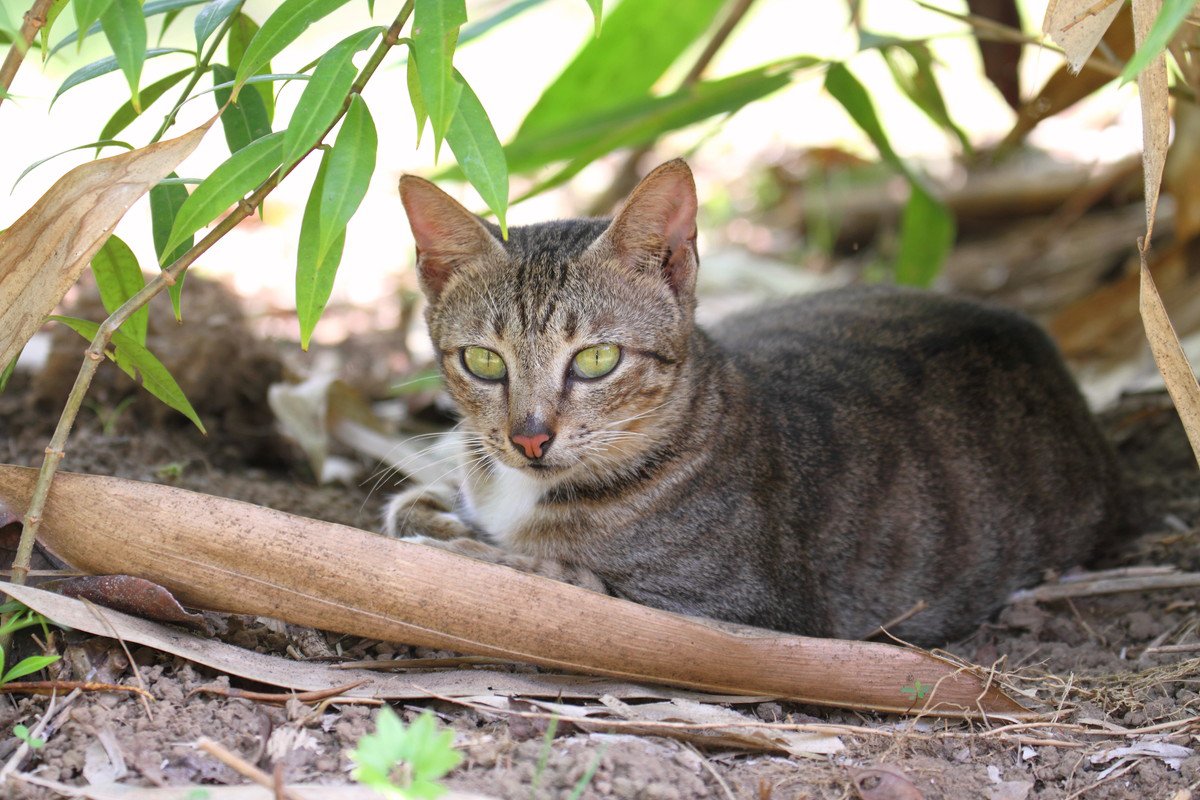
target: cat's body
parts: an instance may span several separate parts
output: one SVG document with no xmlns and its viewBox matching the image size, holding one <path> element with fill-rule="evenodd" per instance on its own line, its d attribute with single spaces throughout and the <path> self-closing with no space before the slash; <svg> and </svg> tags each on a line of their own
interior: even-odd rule
<svg viewBox="0 0 1200 800">
<path fill-rule="evenodd" d="M 1037 580 L 1043 570 L 1081 563 L 1121 523 L 1118 477 L 1110 452 L 1047 336 L 1019 315 L 921 292 L 879 288 L 842 290 L 789 301 L 727 319 L 707 335 L 692 323 L 694 201 L 686 168 L 674 161 L 646 179 L 614 222 L 585 220 L 514 229 L 503 248 L 484 226 L 466 236 L 452 208 L 421 216 L 437 196 L 405 196 L 423 258 L 422 279 L 431 300 L 429 320 L 450 390 L 474 434 L 461 487 L 453 498 L 407 493 L 388 509 L 392 533 L 445 539 L 469 535 L 495 546 L 459 541 L 453 549 L 559 577 L 667 610 L 814 635 L 857 637 L 923 601 L 930 607 L 892 632 L 930 643 L 959 634 L 997 609 L 1011 591 Z M 620 361 L 600 378 L 584 379 L 570 359 L 604 341 L 620 347 Z M 462 354 L 482 346 L 505 362 L 503 379 L 479 380 Z M 452 239 L 462 249 L 429 252 Z"/>
</svg>

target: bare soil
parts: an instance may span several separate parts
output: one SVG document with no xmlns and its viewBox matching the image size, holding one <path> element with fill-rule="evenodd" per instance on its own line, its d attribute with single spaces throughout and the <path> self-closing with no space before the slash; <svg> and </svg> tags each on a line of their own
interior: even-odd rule
<svg viewBox="0 0 1200 800">
<path fill-rule="evenodd" d="M 547 720 L 491 715 L 441 702 L 398 708 L 409 717 L 428 706 L 453 728 L 466 760 L 447 780 L 448 787 L 504 798 L 567 798 L 593 764 L 597 766 L 582 798 L 855 798 L 854 779 L 860 769 L 885 764 L 901 771 L 926 798 L 1090 798 L 1191 798 L 1200 784 L 1200 755 L 1188 755 L 1174 768 L 1153 755 L 1137 756 L 1105 775 L 1112 762 L 1093 763 L 1093 756 L 1135 743 L 1195 746 L 1200 738 L 1200 651 L 1145 654 L 1146 648 L 1200 641 L 1200 591 L 1187 589 L 1013 605 L 948 650 L 981 664 L 996 664 L 1000 678 L 1057 713 L 1058 727 L 989 731 L 988 727 L 842 712 L 773 702 L 738 707 L 747 715 L 768 721 L 819 722 L 871 727 L 876 734 L 844 733 L 845 752 L 834 756 L 790 758 L 768 753 L 701 750 L 669 738 L 587 733 L 563 723 L 546 750 Z M 201 685 L 227 684 L 229 678 L 143 647 L 131 652 L 153 703 L 111 693 L 86 694 L 72 704 L 65 723 L 24 767 L 45 778 L 78 786 L 113 778 L 132 785 L 233 784 L 243 779 L 193 747 L 204 734 L 270 771 L 281 762 L 288 782 L 344 783 L 350 780 L 347 752 L 372 726 L 375 709 L 365 706 L 267 705 L 188 692 Z M 374 528 L 385 492 L 362 487 L 319 487 L 258 412 L 266 382 L 240 393 L 219 392 L 219 407 L 201 410 L 214 432 L 207 440 L 174 416 L 159 414 L 140 401 L 123 414 L 110 415 L 120 398 L 136 391 L 111 368 L 95 395 L 101 405 L 80 415 L 63 468 L 161 482 L 365 528 Z M 1100 566 L 1167 565 L 1200 572 L 1200 474 L 1166 395 L 1152 394 L 1127 398 L 1103 419 L 1140 502 L 1138 536 L 1105 556 Z M 218 637 L 243 646 L 295 658 L 334 654 L 349 658 L 385 658 L 435 655 L 413 648 L 273 625 L 263 620 L 211 615 Z M 0 463 L 37 464 L 65 394 L 64 382 L 18 376 L 0 400 Z M 134 680 L 126 658 L 117 642 L 68 633 L 57 642 L 68 674 L 90 664 L 113 680 Z M 46 712 L 47 699 L 3 697 L 0 701 L 0 762 L 19 745 L 7 732 L 17 723 L 31 725 Z M 214 370 L 195 379 L 198 388 L 237 374 L 261 374 L 210 341 Z M 234 321 L 229 333 L 253 359 L 272 360 Z M 50 791 L 13 783 L 3 790 L 11 798 L 55 797 Z"/>
</svg>

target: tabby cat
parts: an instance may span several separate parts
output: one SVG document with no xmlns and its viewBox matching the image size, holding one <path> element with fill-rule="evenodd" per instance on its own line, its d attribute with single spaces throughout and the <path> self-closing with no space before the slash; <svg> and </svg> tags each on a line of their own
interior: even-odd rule
<svg viewBox="0 0 1200 800">
<path fill-rule="evenodd" d="M 1048 570 L 1081 563 L 1122 523 L 1118 474 L 1110 451 L 1051 342 L 1032 322 L 1014 313 L 931 293 L 885 287 L 853 288 L 782 301 L 726 320 L 708 332 L 694 325 L 697 199 L 690 169 L 676 159 L 645 177 L 613 219 L 575 219 L 511 228 L 508 239 L 426 180 L 406 175 L 399 185 L 416 243 L 429 330 L 449 393 L 462 413 L 466 452 L 457 487 L 418 487 L 394 497 L 386 512 L 387 532 L 560 579 L 662 609 L 810 635 L 856 638 L 925 600 L 929 607 L 891 631 L 917 643 L 941 642 L 967 631 Z"/>
</svg>

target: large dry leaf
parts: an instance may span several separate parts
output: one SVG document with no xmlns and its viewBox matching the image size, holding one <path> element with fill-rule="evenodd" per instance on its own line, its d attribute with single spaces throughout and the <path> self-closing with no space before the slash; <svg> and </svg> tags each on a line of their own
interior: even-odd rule
<svg viewBox="0 0 1200 800">
<path fill-rule="evenodd" d="M 1101 39 L 1123 4 L 1123 0 L 1051 0 L 1047 8 L 1042 27 L 1044 33 L 1062 48 L 1071 71 L 1078 73 Z"/>
<path fill-rule="evenodd" d="M 1144 253 L 1140 273 L 1141 279 L 1139 308 L 1154 359 L 1164 379 L 1166 386 L 1186 431 L 1195 456 L 1200 463 L 1200 386 L 1165 309 L 1152 275 L 1145 262 Z"/>
<path fill-rule="evenodd" d="M 321 692 L 363 680 L 361 685 L 340 693 L 344 696 L 385 700 L 424 699 L 431 697 L 468 697 L 496 693 L 508 696 L 595 699 L 610 695 L 626 699 L 664 699 L 681 693 L 595 677 L 470 669 L 427 671 L 395 674 L 356 669 L 337 669 L 325 664 L 297 661 L 264 654 L 187 633 L 153 622 L 31 587 L 0 583 L 0 590 L 47 617 L 73 629 L 105 637 L 115 637 L 159 650 L 237 677 L 297 691 Z M 690 699 L 728 702 L 731 698 L 684 693 Z"/>
<path fill-rule="evenodd" d="M 175 139 L 81 165 L 64 175 L 19 219 L 0 235 L 0 370 L 13 359 L 77 279 L 132 204 L 174 170 L 177 165 L 193 151 L 216 118 Z"/>
<path fill-rule="evenodd" d="M 40 541 L 63 560 L 87 572 L 132 574 L 163 585 L 189 606 L 274 617 L 299 624 L 381 639 L 529 662 L 547 667 L 629 680 L 661 683 L 724 694 L 773 696 L 815 704 L 906 713 L 1024 717 L 1026 710 L 984 678 L 928 653 L 883 644 L 817 639 L 710 624 L 407 541 L 388 539 L 349 527 L 302 518 L 245 503 L 152 484 L 61 472 L 56 478 L 44 512 Z M 37 470 L 3 465 L 0 469 L 0 501 L 19 511 L 27 508 Z M 934 688 L 916 698 L 917 684 Z"/>
<path fill-rule="evenodd" d="M 1142 249 L 1150 248 L 1162 176 L 1168 148 L 1170 127 L 1168 76 L 1165 54 L 1159 54 L 1137 77 L 1142 116 L 1143 142 L 1143 163 L 1145 190 L 1146 232 Z M 1132 0 L 1135 44 L 1141 48 L 1161 8 L 1162 0 Z"/>
</svg>

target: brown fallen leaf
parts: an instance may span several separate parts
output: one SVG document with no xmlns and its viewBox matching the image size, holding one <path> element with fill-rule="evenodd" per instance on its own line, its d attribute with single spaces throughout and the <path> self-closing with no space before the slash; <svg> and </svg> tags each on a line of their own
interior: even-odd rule
<svg viewBox="0 0 1200 800">
<path fill-rule="evenodd" d="M 144 618 L 178 624 L 200 631 L 210 632 L 210 627 L 202 615 L 186 611 L 166 589 L 149 581 L 127 575 L 103 575 L 78 577 L 41 584 L 41 588 L 56 591 L 64 596 L 87 601 Z"/>
<path fill-rule="evenodd" d="M 83 164 L 64 175 L 19 219 L 0 235 L 0 365 L 7 365 L 42 324 L 88 264 L 132 204 L 175 169 L 194 150 L 217 117 L 179 137 L 125 153 Z"/>
<path fill-rule="evenodd" d="M 425 699 L 436 696 L 463 697 L 497 693 L 509 696 L 591 699 L 609 695 L 627 699 L 666 699 L 684 697 L 705 702 L 754 702 L 770 698 L 736 698 L 670 690 L 595 677 L 536 673 L 518 673 L 473 669 L 389 674 L 350 669 L 271 656 L 183 632 L 170 627 L 85 603 L 37 588 L 0 584 L 4 592 L 36 611 L 67 627 L 102 637 L 119 636 L 124 642 L 141 644 L 247 680 L 299 691 L 326 691 L 343 688 L 347 682 L 367 681 L 357 688 L 346 691 L 346 696 L 386 700 Z"/>
<path fill-rule="evenodd" d="M 1142 114 L 1143 146 L 1143 162 L 1145 193 L 1146 232 L 1142 250 L 1148 250 L 1151 243 L 1159 194 L 1169 141 L 1170 123 L 1167 63 L 1165 53 L 1159 55 L 1139 73 L 1137 81 Z M 1161 0 L 1133 0 L 1132 9 L 1135 45 L 1141 48 L 1162 6 Z"/>
<path fill-rule="evenodd" d="M 851 775 L 854 788 L 860 800 L 923 800 L 924 796 L 908 778 L 898 769 L 887 765 L 873 768 L 854 770 Z"/>
<path fill-rule="evenodd" d="M 1101 39 L 1123 4 L 1122 0 L 1050 0 L 1043 22 L 1042 31 L 1063 49 L 1068 65 L 1073 73 L 1078 73 Z"/>
<path fill-rule="evenodd" d="M 386 640 L 528 662 L 550 668 L 727 694 L 776 696 L 820 705 L 935 715 L 1025 717 L 1030 713 L 979 673 L 919 650 L 866 642 L 817 639 L 707 623 L 408 541 L 385 538 L 349 527 L 303 518 L 241 502 L 146 483 L 63 472 L 57 477 L 46 504 L 41 540 L 46 549 L 85 572 L 135 574 L 162 585 L 188 606 L 273 617 L 298 624 Z M 19 511 L 27 507 L 37 470 L 0 465 L 0 501 Z M 333 685 L 354 679 L 343 670 Z M 917 697 L 913 685 L 931 687 Z"/>
</svg>

